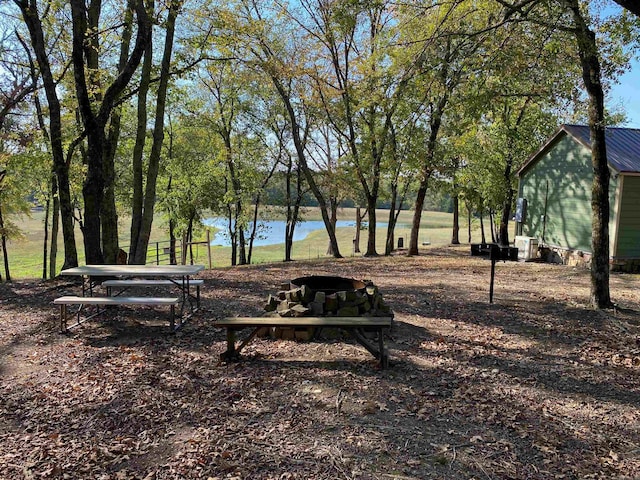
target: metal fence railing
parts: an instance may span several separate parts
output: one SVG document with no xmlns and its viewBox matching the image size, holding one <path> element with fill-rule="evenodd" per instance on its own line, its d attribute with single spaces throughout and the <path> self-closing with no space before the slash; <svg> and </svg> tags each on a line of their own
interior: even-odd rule
<svg viewBox="0 0 640 480">
<path fill-rule="evenodd" d="M 211 250 L 210 233 L 207 229 L 206 236 L 206 240 L 194 242 L 189 242 L 184 238 L 175 242 L 175 263 L 171 254 L 171 240 L 166 240 L 149 242 L 147 250 L 146 264 L 154 264 L 158 265 L 176 263 L 181 264 L 194 263 L 194 258 L 200 258 L 199 251 L 194 252 L 194 247 L 197 249 L 204 248 L 207 256 L 208 268 L 212 269 L 212 259 Z M 128 244 L 121 247 L 126 251 L 128 248 Z"/>
</svg>

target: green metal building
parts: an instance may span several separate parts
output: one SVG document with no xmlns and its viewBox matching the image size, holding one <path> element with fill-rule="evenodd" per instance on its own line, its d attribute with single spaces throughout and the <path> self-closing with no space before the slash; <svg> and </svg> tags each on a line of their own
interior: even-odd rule
<svg viewBox="0 0 640 480">
<path fill-rule="evenodd" d="M 519 197 L 527 203 L 518 225 L 521 235 L 537 238 L 539 245 L 567 253 L 578 253 L 589 258 L 591 251 L 591 188 L 593 175 L 592 170 L 589 130 L 588 126 L 562 125 L 543 147 L 533 154 L 519 171 Z M 613 267 L 628 270 L 637 270 L 640 265 L 640 129 L 618 128 L 608 128 L 606 134 L 607 156 L 611 173 L 610 194 L 610 255 Z"/>
</svg>

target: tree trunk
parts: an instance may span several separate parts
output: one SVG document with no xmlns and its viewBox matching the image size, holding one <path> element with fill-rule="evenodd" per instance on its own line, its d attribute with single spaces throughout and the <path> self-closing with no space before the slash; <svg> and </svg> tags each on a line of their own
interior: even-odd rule
<svg viewBox="0 0 640 480">
<path fill-rule="evenodd" d="M 396 207 L 396 197 L 397 189 L 394 184 L 392 188 L 392 199 L 389 211 L 388 218 L 388 223 L 386 236 L 385 249 L 385 256 L 390 256 L 394 249 L 395 237 L 395 221 L 396 217 L 395 213 Z"/>
<path fill-rule="evenodd" d="M 472 210 L 468 203 L 469 202 L 464 202 L 468 204 L 466 205 L 468 217 L 468 243 L 470 244 L 472 240 Z"/>
<path fill-rule="evenodd" d="M 177 257 L 176 246 L 177 242 L 176 235 L 176 221 L 173 214 L 170 207 L 169 212 L 169 261 L 171 265 L 177 265 Z M 166 192 L 167 190 L 167 196 L 171 196 L 173 176 L 169 174 L 169 177 Z"/>
<path fill-rule="evenodd" d="M 101 208 L 104 195 L 103 158 L 103 147 L 106 139 L 101 126 L 93 124 L 86 129 L 88 146 L 87 151 L 88 161 L 86 177 L 83 185 L 84 213 L 84 225 L 83 232 L 86 264 L 104 264 L 104 258 L 101 246 Z"/>
<path fill-rule="evenodd" d="M 329 200 L 330 206 L 330 219 L 333 230 L 335 231 L 337 223 L 337 207 L 338 209 L 337 200 L 335 197 L 331 196 Z M 330 241 L 327 250 L 327 255 L 333 255 L 332 244 Z"/>
<path fill-rule="evenodd" d="M 259 200 L 259 194 L 253 209 L 253 219 L 251 231 L 249 237 L 249 241 L 247 257 L 247 263 L 250 265 L 252 261 L 253 246 L 257 233 L 258 222 Z"/>
<path fill-rule="evenodd" d="M 389 213 L 387 236 L 387 242 L 385 255 L 390 255 L 393 251 L 395 239 L 395 229 L 397 225 L 399 216 L 403 208 L 409 186 L 409 182 L 406 182 L 403 188 L 403 191 L 401 195 L 397 195 L 397 185 L 393 188 L 396 192 L 393 196 L 391 207 Z"/>
<path fill-rule="evenodd" d="M 362 223 L 361 207 L 360 209 L 359 205 L 356 209 L 356 221 L 355 225 L 354 246 L 354 253 L 360 253 L 360 234 Z"/>
<path fill-rule="evenodd" d="M 409 256 L 418 255 L 419 230 L 420 230 L 421 217 L 424 206 L 428 184 L 429 174 L 421 180 L 414 205 L 414 212 L 410 237 L 408 253 Z"/>
<path fill-rule="evenodd" d="M 49 278 L 55 278 L 57 270 L 58 233 L 59 231 L 60 203 L 57 196 L 54 192 L 53 197 L 52 219 L 51 228 L 51 236 L 49 260 Z M 55 175 L 51 180 L 56 183 Z"/>
<path fill-rule="evenodd" d="M 592 249 L 591 272 L 591 290 L 590 297 L 592 305 L 597 308 L 610 308 L 612 304 L 610 296 L 609 273 L 609 209 L 609 188 L 610 174 L 607 159 L 605 135 L 604 100 L 604 94 L 601 79 L 600 66 L 595 33 L 591 31 L 583 17 L 577 0 L 565 0 L 571 11 L 577 28 L 575 32 L 582 69 L 583 79 L 589 98 L 589 122 L 593 173 L 592 196 L 591 204 L 592 208 Z"/>
<path fill-rule="evenodd" d="M 489 209 L 489 228 L 491 231 L 491 243 L 496 243 L 496 227 L 495 212 L 491 209 Z"/>
<path fill-rule="evenodd" d="M 238 206 L 241 202 L 237 202 L 236 207 L 236 233 L 238 241 L 238 249 L 239 259 L 238 261 L 239 265 L 247 265 L 246 241 L 244 227 L 240 221 Z"/>
<path fill-rule="evenodd" d="M 48 278 L 47 272 L 48 262 L 49 234 L 49 217 L 51 213 L 51 206 L 52 200 L 50 194 L 51 192 L 49 191 L 46 199 L 44 212 L 45 214 L 43 224 L 44 229 L 43 250 L 43 258 L 42 279 L 45 280 Z"/>
<path fill-rule="evenodd" d="M 193 258 L 194 260 L 193 251 L 193 228 L 194 214 L 192 213 L 188 220 L 188 225 L 186 237 L 185 248 L 188 246 L 189 264 L 193 264 Z M 187 264 L 186 259 L 185 255 L 185 264 Z"/>
<path fill-rule="evenodd" d="M 74 227 L 73 211 L 69 183 L 69 169 L 64 157 L 62 138 L 61 108 L 57 93 L 57 83 L 53 77 L 50 66 L 48 52 L 44 37 L 42 25 L 37 9 L 33 8 L 27 0 L 15 1 L 21 11 L 24 21 L 28 28 L 31 42 L 38 65 L 49 108 L 49 134 L 54 171 L 57 177 L 59 190 L 60 210 L 62 221 L 65 255 L 63 269 L 74 267 L 78 265 L 78 261 Z"/>
<path fill-rule="evenodd" d="M 5 278 L 8 283 L 12 281 L 10 273 L 8 257 L 7 244 L 6 239 L 7 241 L 7 236 L 5 230 L 4 222 L 3 218 L 1 204 L 0 207 L 0 233 L 1 247 L 3 254 Z"/>
<path fill-rule="evenodd" d="M 452 237 L 451 244 L 456 245 L 460 245 L 459 236 L 459 197 L 456 191 L 453 196 L 453 222 Z"/>
<path fill-rule="evenodd" d="M 103 250 L 104 262 L 108 264 L 116 264 L 119 250 L 118 231 L 118 217 L 115 198 L 115 171 L 114 158 L 107 153 L 103 163 L 104 193 L 101 208 L 101 237 Z M 108 145 L 107 139 L 105 137 L 105 145 Z"/>
<path fill-rule="evenodd" d="M 293 220 L 292 187 L 291 183 L 292 179 L 292 173 L 293 163 L 290 156 L 288 159 L 285 181 L 286 195 L 285 201 L 286 209 L 285 244 L 285 250 L 284 261 L 287 262 L 292 260 L 291 255 L 292 251 L 293 235 L 295 228 L 295 223 Z M 299 178 L 299 171 L 298 176 Z"/>
<path fill-rule="evenodd" d="M 166 99 L 169 79 L 176 20 L 182 2 L 178 0 L 171 0 L 165 24 L 165 41 L 160 73 L 160 77 L 156 99 L 156 106 L 155 121 L 153 133 L 153 141 L 149 157 L 145 189 L 142 220 L 136 248 L 137 260 L 146 255 L 152 227 L 156 197 L 156 188 L 159 169 L 160 159 L 164 136 L 164 126 Z"/>
<path fill-rule="evenodd" d="M 332 245 L 333 256 L 336 258 L 342 258 L 335 233 L 335 229 L 332 226 L 327 209 L 327 205 L 323 194 L 315 181 L 312 171 L 307 162 L 303 138 L 300 133 L 300 125 L 290 97 L 277 74 L 266 67 L 266 71 L 270 76 L 275 87 L 285 107 L 291 125 L 292 137 L 298 158 L 299 162 L 299 166 L 302 170 L 309 186 L 315 197 L 318 202 L 325 227 Z M 270 59 L 272 54 L 266 52 Z"/>
<path fill-rule="evenodd" d="M 237 248 L 238 244 L 237 233 L 237 218 L 234 218 L 233 211 L 231 204 L 227 204 L 227 230 L 230 238 L 231 250 L 231 265 L 236 267 L 237 263 Z M 225 184 L 229 183 L 225 178 Z"/>
<path fill-rule="evenodd" d="M 511 153 L 509 153 L 506 164 L 503 178 L 505 182 L 506 194 L 503 205 L 498 238 L 498 243 L 502 246 L 509 246 L 509 241 L 508 225 L 511 215 L 511 208 L 514 197 L 514 190 L 511 181 L 512 161 Z"/>
<path fill-rule="evenodd" d="M 170 238 L 169 243 L 169 248 L 170 264 L 175 265 L 177 264 L 176 245 L 175 225 L 176 223 L 172 217 L 169 221 L 169 234 Z"/>
<path fill-rule="evenodd" d="M 57 180 L 55 172 L 52 168 L 50 179 L 49 188 L 47 195 L 47 204 L 45 213 L 43 251 L 43 280 L 55 277 L 57 260 L 57 239 L 59 227 L 59 222 L 60 206 L 58 194 Z M 51 144 L 49 133 L 46 127 L 41 103 L 37 92 L 33 97 L 38 125 L 47 144 Z M 30 60 L 31 74 L 32 78 L 36 83 L 37 79 L 37 75 L 34 64 Z M 49 231 L 49 225 L 48 220 L 51 216 L 51 228 Z M 49 267 L 47 274 L 47 262 Z M 50 242 L 48 239 L 50 234 Z"/>
<path fill-rule="evenodd" d="M 440 100 L 432 115 L 430 122 L 430 133 L 427 141 L 426 156 L 425 161 L 422 168 L 420 184 L 418 190 L 415 203 L 408 253 L 409 256 L 419 254 L 418 247 L 420 223 L 427 191 L 428 181 L 432 173 L 433 165 L 435 158 L 435 150 L 442 119 L 442 113 L 448 100 L 448 96 L 444 95 Z"/>
<path fill-rule="evenodd" d="M 291 172 L 293 165 L 292 159 L 290 157 L 287 166 L 287 201 L 287 222 L 285 236 L 285 261 L 292 261 L 292 253 L 293 239 L 296 226 L 298 222 L 300 207 L 302 200 L 302 177 L 300 169 L 296 169 L 296 189 L 295 200 L 292 194 L 291 187 Z"/>
<path fill-rule="evenodd" d="M 72 32 L 72 61 L 76 94 L 78 106 L 87 140 L 87 172 L 83 188 L 85 206 L 84 225 L 83 229 L 86 261 L 90 263 L 104 263 L 101 223 L 109 226 L 104 238 L 108 243 L 105 247 L 110 256 L 115 249 L 117 256 L 117 229 L 115 238 L 113 230 L 117 228 L 117 217 L 113 217 L 115 210 L 111 204 L 104 209 L 105 219 L 102 218 L 105 187 L 109 179 L 105 177 L 105 163 L 111 160 L 106 156 L 107 148 L 105 129 L 116 102 L 136 71 L 151 36 L 151 25 L 143 0 L 137 0 L 135 4 L 138 27 L 136 42 L 127 62 L 113 82 L 104 91 L 94 88 L 100 85 L 99 78 L 93 68 L 97 63 L 97 35 L 86 35 L 89 28 L 93 31 L 98 22 L 102 2 L 93 0 L 87 6 L 84 0 L 71 0 Z M 109 172 L 111 167 L 107 166 L 106 171 Z"/>
<path fill-rule="evenodd" d="M 108 134 L 106 140 L 103 166 L 104 170 L 105 188 L 101 219 L 102 235 L 102 243 L 104 251 L 105 263 L 114 264 L 118 261 L 119 246 L 118 231 L 118 217 L 115 196 L 115 157 L 120 134 L 122 105 L 114 109 L 111 117 Z M 118 66 L 118 71 L 122 71 L 125 67 L 128 56 L 132 34 L 133 12 L 133 2 L 129 0 L 126 10 L 120 50 L 120 56 Z M 98 67 L 96 58 L 95 67 Z"/>
<path fill-rule="evenodd" d="M 133 176 L 132 195 L 132 208 L 130 234 L 130 241 L 129 264 L 144 264 L 146 260 L 146 254 L 138 253 L 139 238 L 142 226 L 144 198 L 143 173 L 143 157 L 146 140 L 148 116 L 147 111 L 147 101 L 151 77 L 153 54 L 153 40 L 151 40 L 145 52 L 142 66 L 140 84 L 137 97 L 137 123 L 136 138 L 132 155 L 132 172 Z"/>
<path fill-rule="evenodd" d="M 378 254 L 376 250 L 376 228 L 377 222 L 376 213 L 377 194 L 375 195 L 367 195 L 368 232 L 367 249 L 364 255 L 366 257 L 377 256 Z"/>
</svg>

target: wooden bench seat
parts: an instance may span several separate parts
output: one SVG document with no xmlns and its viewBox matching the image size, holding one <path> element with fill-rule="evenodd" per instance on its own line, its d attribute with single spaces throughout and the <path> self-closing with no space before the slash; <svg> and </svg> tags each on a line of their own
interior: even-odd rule
<svg viewBox="0 0 640 480">
<path fill-rule="evenodd" d="M 214 320 L 214 326 L 227 328 L 227 350 L 219 356 L 221 361 L 238 361 L 240 351 L 253 339 L 262 327 L 298 327 L 339 328 L 348 332 L 378 360 L 382 369 L 388 366 L 388 353 L 384 347 L 384 329 L 390 328 L 392 324 L 392 317 L 280 317 L 275 316 L 271 317 L 230 317 Z M 236 348 L 235 344 L 236 340 L 235 332 L 246 328 L 254 328 L 251 334 Z M 372 342 L 364 335 L 364 331 L 375 331 L 377 335 L 377 344 Z"/>
<path fill-rule="evenodd" d="M 103 311 L 99 311 L 92 315 L 85 317 L 81 322 L 80 314 L 84 306 L 91 305 L 97 306 L 124 305 L 170 306 L 171 311 L 170 322 L 171 329 L 175 331 L 175 306 L 181 303 L 180 298 L 176 297 L 95 297 L 73 296 L 65 296 L 55 299 L 53 303 L 60 306 L 60 328 L 63 333 L 70 328 L 76 326 Z M 77 316 L 78 320 L 76 324 L 69 327 L 67 325 L 67 305 L 79 305 Z"/>
</svg>

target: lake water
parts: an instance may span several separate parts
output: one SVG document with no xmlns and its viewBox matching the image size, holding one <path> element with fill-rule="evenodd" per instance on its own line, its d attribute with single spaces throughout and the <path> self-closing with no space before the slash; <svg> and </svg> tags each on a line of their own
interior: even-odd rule
<svg viewBox="0 0 640 480">
<path fill-rule="evenodd" d="M 280 220 L 271 220 L 267 221 L 261 221 L 257 237 L 254 242 L 254 246 L 261 246 L 277 244 L 283 244 L 285 239 L 286 221 Z M 209 218 L 204 221 L 205 225 L 214 227 L 219 229 L 211 241 L 212 245 L 230 246 L 230 241 L 227 233 L 227 220 L 222 218 Z M 318 230 L 325 230 L 324 221 L 302 221 L 296 225 L 294 233 L 294 241 L 304 240 L 311 232 Z M 339 221 L 335 224 L 337 228 L 346 227 L 350 227 L 355 228 L 355 221 Z M 378 226 L 386 228 L 386 224 L 378 223 Z"/>
</svg>

